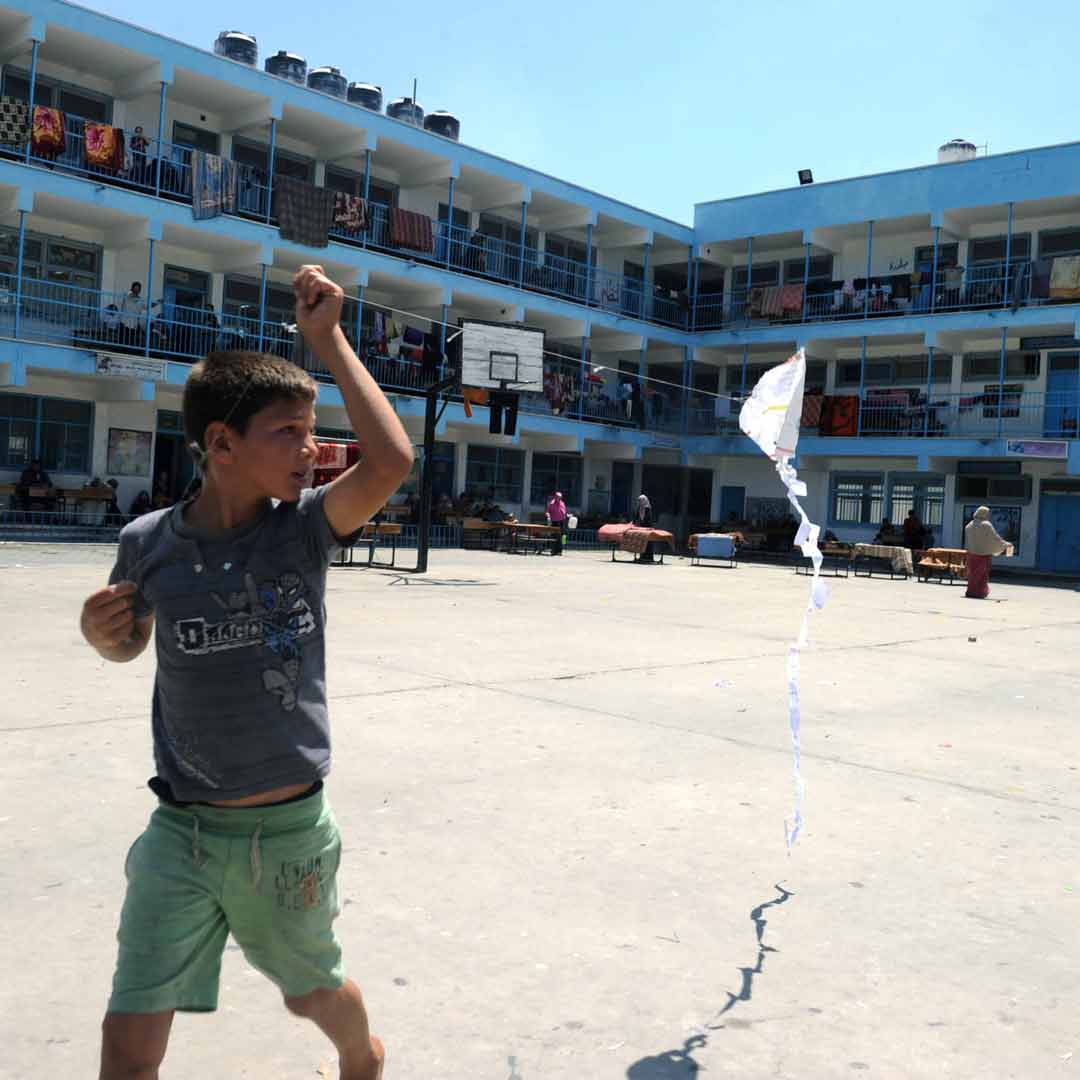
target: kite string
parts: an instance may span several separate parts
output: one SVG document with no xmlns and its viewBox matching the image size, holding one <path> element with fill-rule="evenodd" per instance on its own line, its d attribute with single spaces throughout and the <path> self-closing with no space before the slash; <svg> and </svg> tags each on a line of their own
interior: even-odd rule
<svg viewBox="0 0 1080 1080">
<path fill-rule="evenodd" d="M 725 394 L 713 391 L 704 390 L 689 385 L 640 374 L 633 374 L 641 383 L 650 383 L 696 394 L 702 397 L 726 400 L 737 403 L 742 403 L 746 396 L 739 394 Z M 390 306 L 373 303 L 371 306 L 388 313 L 414 318 L 428 322 L 431 327 L 440 326 L 461 332 L 461 328 L 454 323 L 446 322 L 435 317 Z M 545 348 L 541 355 L 591 369 L 595 372 L 610 371 L 631 376 L 632 373 L 622 372 L 608 365 L 595 365 L 585 358 L 570 357 Z"/>
<path fill-rule="evenodd" d="M 811 559 L 813 566 L 808 603 L 804 611 L 798 637 L 788 648 L 787 662 L 789 723 L 793 753 L 793 773 L 795 796 L 792 814 L 785 821 L 785 839 L 789 851 L 800 835 L 803 825 L 802 808 L 805 791 L 805 784 L 801 772 L 800 650 L 808 643 L 809 619 L 813 612 L 823 607 L 828 597 L 828 589 L 819 576 L 823 559 L 818 543 L 821 528 L 810 521 L 798 499 L 807 495 L 806 483 L 797 478 L 797 472 L 786 456 L 775 463 L 778 474 L 787 491 L 788 500 L 799 516 L 800 524 L 794 542 L 801 547 L 803 555 Z"/>
</svg>

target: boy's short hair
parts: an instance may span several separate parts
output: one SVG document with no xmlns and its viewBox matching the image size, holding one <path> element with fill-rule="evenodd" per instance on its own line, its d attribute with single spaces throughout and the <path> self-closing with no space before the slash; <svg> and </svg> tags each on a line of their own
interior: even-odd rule
<svg viewBox="0 0 1080 1080">
<path fill-rule="evenodd" d="M 292 363 L 277 357 L 252 351 L 222 351 L 212 353 L 192 367 L 185 385 L 182 408 L 187 442 L 196 444 L 205 451 L 205 432 L 210 423 L 222 421 L 241 435 L 245 434 L 251 416 L 280 399 L 315 402 L 318 387 L 310 375 Z"/>
</svg>

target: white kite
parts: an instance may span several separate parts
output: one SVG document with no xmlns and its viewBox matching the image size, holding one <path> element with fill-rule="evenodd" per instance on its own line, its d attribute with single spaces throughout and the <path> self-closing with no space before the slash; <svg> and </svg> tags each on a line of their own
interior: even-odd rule
<svg viewBox="0 0 1080 1080">
<path fill-rule="evenodd" d="M 789 647 L 787 667 L 788 680 L 789 720 L 794 757 L 795 803 L 792 815 L 785 822 L 785 834 L 789 851 L 802 830 L 802 803 L 805 786 L 801 774 L 799 670 L 799 652 L 807 643 L 810 613 L 824 606 L 829 591 L 820 577 L 822 556 L 818 546 L 819 526 L 810 522 L 798 499 L 807 495 L 806 484 L 799 480 L 791 460 L 796 454 L 802 412 L 806 367 L 805 352 L 801 349 L 784 363 L 770 369 L 759 381 L 740 411 L 739 426 L 776 464 L 776 470 L 787 491 L 788 499 L 801 521 L 794 541 L 813 565 L 810 596 L 797 640 Z"/>
</svg>

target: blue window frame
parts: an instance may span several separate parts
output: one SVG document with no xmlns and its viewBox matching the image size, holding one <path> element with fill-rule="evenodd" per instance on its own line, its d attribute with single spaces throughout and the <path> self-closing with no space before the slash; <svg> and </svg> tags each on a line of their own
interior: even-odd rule
<svg viewBox="0 0 1080 1080">
<path fill-rule="evenodd" d="M 93 416 L 93 404 L 89 402 L 18 394 L 2 393 L 0 397 L 0 468 L 20 469 L 39 458 L 45 470 L 65 473 L 90 474 Z"/>
<path fill-rule="evenodd" d="M 841 474 L 832 475 L 830 503 L 830 523 L 838 525 L 879 525 L 884 517 L 884 478 L 882 474 Z"/>
<path fill-rule="evenodd" d="M 523 492 L 524 450 L 469 445 L 467 453 L 466 474 L 466 489 L 484 496 L 490 495 L 497 503 L 504 502 L 514 504 L 521 503 Z"/>
<path fill-rule="evenodd" d="M 925 527 L 939 528 L 943 525 L 944 513 L 945 481 L 942 476 L 911 476 L 895 475 L 890 477 L 890 520 L 895 524 L 902 523 L 913 508 Z"/>
<path fill-rule="evenodd" d="M 561 455 L 534 453 L 533 458 L 530 499 L 531 505 L 545 505 L 549 496 L 555 491 L 561 491 L 568 506 L 577 507 L 581 506 L 581 497 L 583 466 L 583 458 L 578 455 Z"/>
</svg>

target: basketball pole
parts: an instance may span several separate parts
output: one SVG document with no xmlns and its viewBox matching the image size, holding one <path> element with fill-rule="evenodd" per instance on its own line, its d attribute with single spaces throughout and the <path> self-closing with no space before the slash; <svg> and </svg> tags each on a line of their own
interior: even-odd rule
<svg viewBox="0 0 1080 1080">
<path fill-rule="evenodd" d="M 429 387 L 426 394 L 426 400 L 423 459 L 421 481 L 420 513 L 416 573 L 426 573 L 428 568 L 428 559 L 432 513 L 433 465 L 433 456 L 437 423 L 441 414 L 438 411 L 438 401 L 440 394 L 453 388 L 457 379 L 450 377 Z"/>
</svg>

